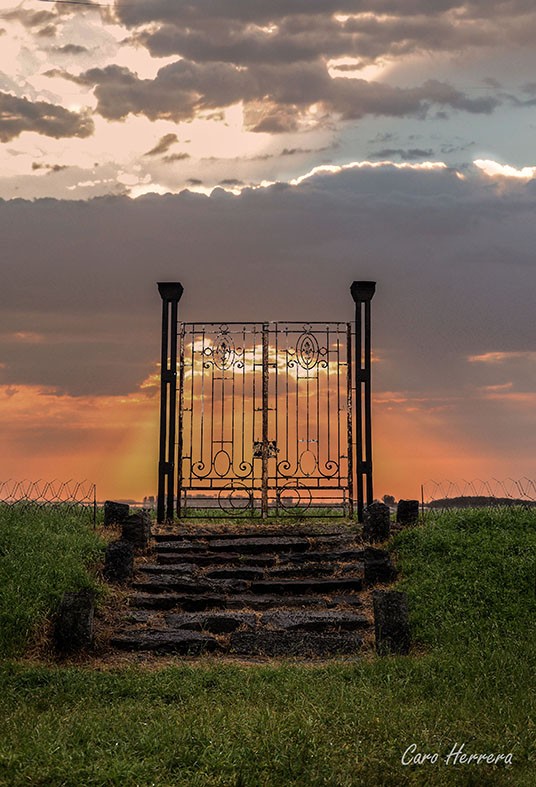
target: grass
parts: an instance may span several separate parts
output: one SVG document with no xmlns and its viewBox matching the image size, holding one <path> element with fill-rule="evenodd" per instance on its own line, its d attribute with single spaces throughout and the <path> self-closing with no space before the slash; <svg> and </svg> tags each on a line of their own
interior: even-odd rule
<svg viewBox="0 0 536 787">
<path fill-rule="evenodd" d="M 536 765 L 534 676 L 536 672 L 535 640 L 536 512 L 516 510 L 502 512 L 468 511 L 429 516 L 427 524 L 396 536 L 393 544 L 410 602 L 412 625 L 418 641 L 414 655 L 312 666 L 294 663 L 250 667 L 206 661 L 196 665 L 183 663 L 152 671 L 134 667 L 100 672 L 81 667 L 53 668 L 6 660 L 0 667 L 0 783 L 8 785 L 193 785 L 232 785 L 274 787 L 321 785 L 485 785 L 533 786 Z M 513 753 L 513 766 L 445 764 L 444 758 L 454 745 L 464 743 L 466 753 Z M 420 752 L 441 754 L 437 764 L 401 766 L 401 754 L 414 742 Z"/>
<path fill-rule="evenodd" d="M 25 508 L 0 505 L 0 656 L 11 656 L 19 654 L 30 641 L 45 617 L 52 611 L 64 592 L 89 587 L 95 587 L 95 581 L 89 568 L 100 557 L 103 547 L 102 541 L 87 522 L 75 513 L 51 508 Z"/>
</svg>

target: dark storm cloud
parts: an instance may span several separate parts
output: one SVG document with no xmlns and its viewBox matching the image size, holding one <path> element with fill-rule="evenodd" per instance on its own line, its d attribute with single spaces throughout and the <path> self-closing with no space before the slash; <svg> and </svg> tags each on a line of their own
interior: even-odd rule
<svg viewBox="0 0 536 787">
<path fill-rule="evenodd" d="M 197 62 L 218 61 L 245 64 L 306 61 L 329 57 L 352 56 L 367 62 L 383 57 L 433 49 L 447 51 L 469 46 L 488 46 L 509 40 L 530 46 L 535 32 L 534 4 L 528 1 L 508 2 L 488 0 L 470 3 L 431 1 L 407 2 L 374 0 L 325 2 L 312 0 L 277 2 L 230 0 L 192 2 L 173 0 L 158 2 L 144 0 L 136 3 L 120 1 L 117 6 L 118 19 L 133 30 L 134 37 L 148 47 L 151 53 L 159 56 L 177 54 Z"/>
<path fill-rule="evenodd" d="M 383 359 L 376 374 L 376 391 L 406 391 L 408 396 L 458 397 L 479 387 L 512 382 L 512 393 L 525 390 L 529 382 L 521 364 L 510 381 L 505 367 L 467 361 L 469 356 L 534 350 L 533 301 L 536 273 L 534 264 L 536 189 L 515 183 L 509 191 L 493 188 L 488 179 L 461 180 L 452 172 L 364 168 L 312 177 L 296 188 L 280 184 L 269 188 L 246 190 L 236 197 L 217 189 L 210 198 L 186 192 L 177 196 L 147 196 L 134 201 L 124 198 L 103 198 L 81 203 L 50 200 L 0 202 L 0 231 L 3 243 L 4 275 L 0 296 L 0 382 L 46 384 L 74 394 L 130 392 L 151 372 L 158 357 L 160 302 L 154 285 L 157 280 L 181 280 L 185 288 L 180 314 L 190 320 L 326 319 L 351 319 L 353 305 L 347 288 L 352 279 L 377 279 L 373 345 Z M 18 341 L 19 334 L 39 336 L 39 341 Z"/>
<path fill-rule="evenodd" d="M 371 0 L 339 0 L 335 3 L 321 0 L 261 0 L 201 0 L 195 3 L 184 0 L 128 1 L 117 5 L 116 12 L 121 22 L 131 28 L 131 41 L 144 44 L 154 56 L 178 55 L 181 59 L 160 69 L 154 79 L 141 79 L 127 68 L 113 64 L 74 75 L 56 70 L 47 72 L 95 89 L 99 113 L 108 120 L 121 120 L 131 114 L 178 122 L 217 111 L 239 101 L 244 102 L 247 129 L 260 132 L 278 133 L 299 131 L 304 121 L 323 127 L 335 117 L 351 121 L 369 115 L 424 117 L 434 104 L 436 117 L 448 117 L 449 109 L 475 113 L 490 113 L 506 97 L 494 94 L 497 89 L 490 82 L 484 92 L 464 91 L 438 81 L 403 88 L 356 78 L 331 77 L 328 67 L 329 58 L 351 57 L 362 66 L 386 58 L 393 60 L 417 53 L 466 51 L 473 47 L 503 47 L 507 44 L 531 46 L 536 34 L 536 13 L 533 3 L 509 1 L 456 3 L 445 0 L 394 2 Z M 320 104 L 320 112 L 313 118 L 309 110 L 312 105 Z"/>
<path fill-rule="evenodd" d="M 478 18 L 483 16 L 526 13 L 535 9 L 531 0 L 469 0 L 465 2 L 454 0 L 404 0 L 403 4 L 398 0 L 273 0 L 269 4 L 262 0 L 118 0 L 115 10 L 124 24 L 134 26 L 146 23 L 171 21 L 175 23 L 191 24 L 200 19 L 234 20 L 243 22 L 264 24 L 278 18 L 293 16 L 309 16 L 343 14 L 387 14 L 407 16 L 422 14 L 436 14 L 456 10 L 462 18 Z"/>
<path fill-rule="evenodd" d="M 31 101 L 25 98 L 20 98 L 0 91 L 0 141 L 5 142 L 9 141 L 20 135 L 24 131 L 31 131 L 54 138 L 71 137 L 88 137 L 93 133 L 94 127 L 93 121 L 86 112 L 78 113 L 70 111 L 60 106 L 43 101 Z"/>
<path fill-rule="evenodd" d="M 155 79 L 141 79 L 127 68 L 116 66 L 90 69 L 79 76 L 65 76 L 78 83 L 95 87 L 99 114 L 110 120 L 121 120 L 130 114 L 145 115 L 151 120 L 166 119 L 177 121 L 190 119 L 200 112 L 230 105 L 242 100 L 246 103 L 245 114 L 246 127 L 256 131 L 285 131 L 296 126 L 299 113 L 305 113 L 311 104 L 320 103 L 326 111 L 336 113 L 344 119 L 358 119 L 366 115 L 403 116 L 425 116 L 431 104 L 477 113 L 490 113 L 498 103 L 494 98 L 482 96 L 472 98 L 449 85 L 436 80 L 430 80 L 415 88 L 402 88 L 360 79 L 331 78 L 324 63 L 295 64 L 288 66 L 260 66 L 253 71 L 222 63 L 196 64 L 185 59 L 160 68 Z"/>
</svg>

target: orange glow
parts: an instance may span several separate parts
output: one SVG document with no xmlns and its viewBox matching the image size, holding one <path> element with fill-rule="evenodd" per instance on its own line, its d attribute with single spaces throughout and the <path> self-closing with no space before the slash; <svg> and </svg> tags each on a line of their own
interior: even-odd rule
<svg viewBox="0 0 536 787">
<path fill-rule="evenodd" d="M 152 373 L 136 392 L 123 396 L 74 397 L 55 393 L 53 389 L 30 386 L 0 386 L 0 430 L 3 436 L 3 450 L 0 457 L 0 479 L 88 480 L 96 483 L 99 501 L 108 498 L 141 500 L 146 495 L 155 494 L 157 462 L 159 409 L 158 374 Z M 463 436 L 449 432 L 449 411 L 456 406 L 456 400 L 410 399 L 401 392 L 378 392 L 374 398 L 374 474 L 376 495 L 392 494 L 398 497 L 420 497 L 420 484 L 432 478 L 492 478 L 525 473 L 528 457 L 523 455 L 501 458 Z M 477 391 L 477 397 L 505 400 L 505 406 L 522 407 L 533 401 L 535 396 L 504 391 Z"/>
</svg>

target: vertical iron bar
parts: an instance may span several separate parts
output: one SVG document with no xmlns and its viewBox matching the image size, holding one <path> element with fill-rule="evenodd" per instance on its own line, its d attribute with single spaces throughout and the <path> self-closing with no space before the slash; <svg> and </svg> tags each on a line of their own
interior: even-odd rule
<svg viewBox="0 0 536 787">
<path fill-rule="evenodd" d="M 326 379 L 327 407 L 327 434 L 326 438 L 327 442 L 325 454 L 328 462 L 331 458 L 331 441 L 330 422 L 331 418 L 330 411 L 331 396 L 330 383 L 330 375 L 331 353 L 330 341 L 331 341 L 329 324 L 326 324 L 326 356 L 327 360 Z M 340 458 L 337 459 L 340 463 Z M 339 359 L 337 357 L 337 364 Z"/>
<path fill-rule="evenodd" d="M 184 330 L 184 325 L 181 326 L 179 337 L 180 348 L 179 361 L 179 398 L 178 421 L 178 439 L 177 462 L 177 498 L 176 505 L 177 517 L 180 518 L 182 513 L 182 502 L 183 456 L 183 425 L 184 393 L 184 341 L 185 337 Z"/>
<path fill-rule="evenodd" d="M 93 527 L 96 528 L 97 516 L 97 501 L 96 484 L 93 484 Z"/>
<path fill-rule="evenodd" d="M 276 512 L 276 516 L 279 516 L 279 498 L 278 494 L 279 484 L 279 472 L 277 452 L 279 444 L 279 413 L 280 411 L 279 404 L 279 324 L 277 321 L 274 325 L 275 361 L 275 396 L 274 400 L 275 418 L 275 460 L 274 481 Z"/>
<path fill-rule="evenodd" d="M 158 480 L 157 520 L 160 524 L 166 518 L 172 520 L 173 514 L 175 434 L 176 424 L 176 395 L 177 323 L 178 303 L 183 293 L 183 286 L 177 282 L 158 282 L 158 288 L 162 301 L 161 377 L 160 422 Z"/>
<path fill-rule="evenodd" d="M 425 506 L 424 499 L 424 486 L 425 485 L 421 484 L 421 519 L 423 523 L 424 521 L 424 507 Z"/>
<path fill-rule="evenodd" d="M 365 394 L 364 398 L 365 408 L 365 446 L 366 494 L 367 506 L 373 502 L 372 449 L 372 430 L 371 426 L 372 422 L 371 405 L 371 303 L 368 299 L 364 304 L 364 323 L 365 343 L 364 350 L 365 372 Z"/>
<path fill-rule="evenodd" d="M 362 523 L 364 504 L 363 475 L 367 475 L 367 503 L 372 503 L 372 482 L 371 431 L 370 384 L 370 303 L 375 291 L 376 282 L 366 281 L 354 281 L 351 286 L 351 293 L 355 303 L 355 352 L 356 366 L 355 370 L 356 406 L 356 467 L 358 521 Z M 363 360 L 363 303 L 365 307 L 365 356 Z M 363 430 L 363 383 L 365 383 L 365 397 L 364 401 L 365 421 L 365 426 Z M 365 445 L 366 453 L 363 457 L 363 432 L 365 436 Z"/>
<path fill-rule="evenodd" d="M 261 515 L 264 520 L 268 515 L 268 430 L 268 391 L 269 377 L 268 354 L 268 324 L 264 322 L 262 332 L 262 492 Z"/>
<path fill-rule="evenodd" d="M 347 423 L 347 477 L 349 501 L 349 517 L 353 518 L 354 511 L 353 490 L 353 426 L 352 419 L 353 413 L 352 390 L 352 360 L 351 325 L 349 322 L 347 325 Z"/>
<path fill-rule="evenodd" d="M 340 478 L 341 474 L 340 469 L 341 443 L 341 396 L 340 373 L 340 366 L 339 362 L 340 358 L 340 334 L 337 330 L 337 350 L 336 354 L 337 362 L 336 366 L 337 372 L 337 391 L 336 395 L 337 411 L 337 460 L 339 464 L 338 479 L 340 485 Z"/>
<path fill-rule="evenodd" d="M 167 402 L 168 398 L 167 377 L 168 344 L 169 308 L 167 300 L 163 297 L 162 310 L 161 366 L 161 385 L 160 408 L 160 427 L 158 477 L 157 506 L 157 522 L 162 523 L 165 518 L 166 453 L 167 435 Z"/>
<path fill-rule="evenodd" d="M 362 311 L 361 302 L 356 302 L 355 329 L 356 373 L 356 423 L 357 481 L 357 493 L 358 521 L 363 522 L 364 497 L 363 476 L 363 402 L 362 379 Z"/>
<path fill-rule="evenodd" d="M 177 332 L 178 305 L 177 300 L 171 300 L 170 351 L 169 384 L 169 423 L 167 469 L 167 489 L 166 520 L 173 521 L 174 516 L 174 476 L 176 447 L 175 443 L 177 420 Z"/>
<path fill-rule="evenodd" d="M 258 366 L 257 359 L 258 351 L 257 347 L 258 329 L 258 325 L 254 324 L 252 331 L 252 403 L 251 413 L 252 429 L 251 435 L 254 443 L 258 435 L 257 428 L 257 423 L 258 419 L 257 414 L 258 410 L 257 405 L 257 370 Z M 257 475 L 257 469 L 258 463 L 254 462 L 256 457 L 252 454 L 252 481 L 253 509 L 255 509 L 255 491 L 258 478 Z"/>
</svg>

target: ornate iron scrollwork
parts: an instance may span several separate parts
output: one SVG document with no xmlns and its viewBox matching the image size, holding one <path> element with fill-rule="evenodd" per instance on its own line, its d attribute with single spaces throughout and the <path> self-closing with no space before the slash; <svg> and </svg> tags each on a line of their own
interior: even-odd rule
<svg viewBox="0 0 536 787">
<path fill-rule="evenodd" d="M 206 369 L 213 365 L 221 371 L 231 369 L 235 364 L 241 369 L 242 363 L 240 356 L 244 350 L 240 347 L 236 347 L 229 328 L 226 324 L 220 326 L 219 333 L 215 338 L 213 344 L 204 348 L 203 352 L 207 359 L 204 364 Z"/>
<path fill-rule="evenodd" d="M 203 500 L 210 510 L 229 515 L 245 513 L 269 516 L 278 513 L 299 516 L 306 510 L 311 515 L 324 510 L 324 501 L 340 500 L 342 507 L 350 497 L 348 447 L 352 441 L 347 425 L 351 406 L 349 339 L 349 326 L 344 323 L 240 323 L 196 324 L 184 324 L 181 334 L 181 359 L 179 433 L 180 476 L 178 484 L 185 494 L 184 503 L 188 511 L 203 510 Z"/>
<path fill-rule="evenodd" d="M 218 492 L 218 503 L 221 510 L 226 514 L 232 516 L 253 511 L 253 492 L 240 482 L 232 481 Z"/>
</svg>

